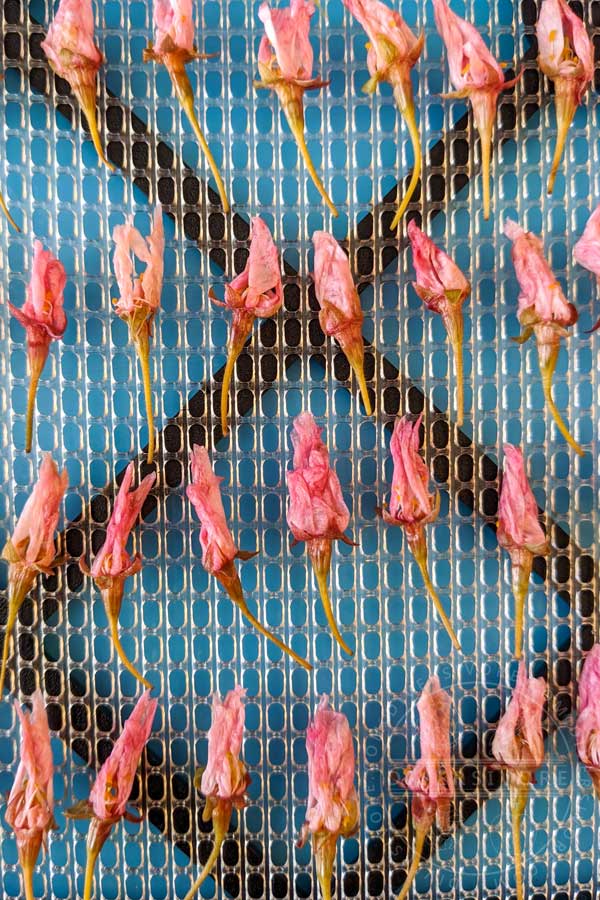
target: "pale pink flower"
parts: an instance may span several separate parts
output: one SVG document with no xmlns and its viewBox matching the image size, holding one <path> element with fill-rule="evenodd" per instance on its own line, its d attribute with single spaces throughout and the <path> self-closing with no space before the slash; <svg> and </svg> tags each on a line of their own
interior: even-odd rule
<svg viewBox="0 0 600 900">
<path fill-rule="evenodd" d="M 313 233 L 314 257 L 314 274 L 315 294 L 320 306 L 319 321 L 324 334 L 335 338 L 348 360 L 356 375 L 367 415 L 373 414 L 364 372 L 364 343 L 362 335 L 363 314 L 358 293 L 353 281 L 348 258 L 334 237 L 329 232 L 317 231 Z"/>
<path fill-rule="evenodd" d="M 49 574 L 55 564 L 56 555 L 55 534 L 58 522 L 61 502 L 68 485 L 68 474 L 66 469 L 59 473 L 58 468 L 50 453 L 44 455 L 40 468 L 38 479 L 20 514 L 13 533 L 4 550 L 4 557 L 13 565 Z"/>
<path fill-rule="evenodd" d="M 127 577 L 141 568 L 141 559 L 138 555 L 132 560 L 126 548 L 130 533 L 140 515 L 144 503 L 156 480 L 156 473 L 149 473 L 135 490 L 131 490 L 134 474 L 134 463 L 130 462 L 126 470 L 115 501 L 111 518 L 108 524 L 105 542 L 95 558 L 90 572 L 95 580 Z"/>
<path fill-rule="evenodd" d="M 433 0 L 436 25 L 446 47 L 451 81 L 456 92 L 449 97 L 468 98 L 471 102 L 475 124 L 481 139 L 484 210 L 484 218 L 490 218 L 490 164 L 492 139 L 499 94 L 515 82 L 506 82 L 502 69 L 487 47 L 477 29 L 453 12 L 446 0 Z"/>
<path fill-rule="evenodd" d="M 464 327 L 462 306 L 472 290 L 470 284 L 453 260 L 443 251 L 411 220 L 408 226 L 408 234 L 411 244 L 416 277 L 415 290 L 428 309 L 441 315 L 453 349 L 457 387 L 457 424 L 462 426 L 464 414 L 463 360 L 463 341 Z"/>
<path fill-rule="evenodd" d="M 398 108 L 406 123 L 413 149 L 414 161 L 411 180 L 391 226 L 392 231 L 396 229 L 417 187 L 421 173 L 422 161 L 420 138 L 416 120 L 411 71 L 422 53 L 424 42 L 424 32 L 417 38 L 398 12 L 379 0 L 343 0 L 344 4 L 363 27 L 369 39 L 367 58 L 367 65 L 371 78 L 362 88 L 365 93 L 373 93 L 380 82 L 385 81 L 391 85 Z"/>
<path fill-rule="evenodd" d="M 579 699 L 579 708 L 576 721 L 576 730 L 577 748 L 579 757 L 590 773 L 596 792 L 600 794 L 600 644 L 596 643 L 587 655 L 584 662 L 579 679 L 578 687 Z"/>
<path fill-rule="evenodd" d="M 563 154 L 569 128 L 578 105 L 582 102 L 594 75 L 594 52 L 592 42 L 582 21 L 564 0 L 543 0 L 536 29 L 538 45 L 538 61 L 540 68 L 554 83 L 556 112 L 558 135 L 548 185 L 548 193 L 552 193 L 559 164 Z"/>
<path fill-rule="evenodd" d="M 216 305 L 230 309 L 232 313 L 232 322 L 228 338 L 228 354 L 221 391 L 221 427 L 224 435 L 228 434 L 228 395 L 235 364 L 252 329 L 256 317 L 265 318 L 275 315 L 283 304 L 283 290 L 278 252 L 268 227 L 259 216 L 252 218 L 251 224 L 249 256 L 245 267 L 225 288 L 225 302 L 219 302 L 211 288 L 208 295 Z"/>
<path fill-rule="evenodd" d="M 582 235 L 575 245 L 573 251 L 574 260 L 580 265 L 587 269 L 595 275 L 598 283 L 600 286 L 600 204 L 592 213 L 589 217 Z M 600 327 L 600 318 L 591 330 L 594 331 Z"/>
<path fill-rule="evenodd" d="M 97 73 L 103 61 L 103 57 L 94 40 L 94 18 L 91 0 L 60 0 L 55 16 L 48 28 L 47 35 L 41 45 L 54 72 L 69 83 L 79 102 L 87 119 L 94 145 L 100 159 L 112 170 L 113 166 L 107 161 L 102 148 L 96 120 L 96 85 Z"/>
<path fill-rule="evenodd" d="M 220 485 L 221 479 L 214 474 L 206 447 L 195 445 L 192 450 L 191 461 L 192 483 L 187 485 L 186 492 L 201 523 L 200 541 L 202 548 L 202 565 L 211 575 L 217 575 L 225 568 L 231 564 L 238 554 L 238 549 L 234 541 L 226 520 L 221 496 Z"/>
<path fill-rule="evenodd" d="M 430 815 L 430 825 L 436 815 L 438 825 L 444 832 L 450 828 L 450 804 L 454 797 L 454 781 L 450 742 L 450 720 L 451 700 L 447 692 L 442 689 L 437 676 L 431 676 L 425 686 L 417 703 L 420 719 L 420 759 L 407 775 L 405 782 L 410 790 L 420 795 L 417 801 L 417 809 L 427 808 Z"/>
<path fill-rule="evenodd" d="M 504 470 L 499 500 L 497 537 L 499 545 L 508 551 L 515 549 L 525 549 L 535 554 L 543 553 L 547 548 L 546 538 L 539 521 L 538 507 L 526 476 L 522 451 L 511 444 L 504 444 Z"/>
<path fill-rule="evenodd" d="M 154 0 L 153 12 L 154 32 L 154 50 L 157 55 L 172 52 L 176 49 L 184 50 L 189 56 L 194 56 L 194 35 L 195 29 L 193 13 L 193 0 Z"/>
<path fill-rule="evenodd" d="M 125 814 L 141 755 L 149 737 L 158 702 L 147 689 L 141 696 L 124 726 L 121 734 L 115 743 L 109 756 L 101 767 L 88 797 L 95 817 L 102 820 L 112 820 L 111 824 Z"/>
<path fill-rule="evenodd" d="M 525 664 L 522 660 L 519 665 L 516 685 L 505 712 L 498 723 L 492 746 L 492 754 L 501 765 L 510 769 L 533 774 L 542 764 L 544 757 L 544 743 L 542 725 L 544 702 L 547 687 L 545 679 L 541 677 L 535 678 L 528 677 Z"/>
<path fill-rule="evenodd" d="M 566 298 L 544 255 L 542 241 L 532 233 L 524 231 L 514 220 L 506 219 L 503 232 L 513 243 L 511 254 L 520 288 L 518 303 L 518 317 L 524 331 L 518 341 L 523 344 L 533 333 L 536 339 L 542 383 L 546 402 L 559 430 L 567 442 L 581 456 L 584 452 L 570 434 L 552 398 L 552 378 L 557 364 L 561 338 L 567 335 L 566 328 L 576 322 L 578 317 L 576 309 Z"/>
<path fill-rule="evenodd" d="M 329 83 L 312 77 L 313 61 L 313 52 L 309 36 L 311 18 L 317 8 L 311 0 L 291 0 L 288 7 L 272 8 L 266 0 L 259 6 L 258 15 L 266 30 L 259 47 L 258 58 L 258 68 L 262 80 L 254 82 L 257 89 L 273 89 L 277 95 L 306 166 L 317 189 L 333 215 L 337 217 L 338 213 L 315 168 L 309 153 L 304 134 L 304 119 L 303 96 L 305 91 L 324 87 Z"/>
<path fill-rule="evenodd" d="M 245 766 L 240 757 L 244 726 L 244 703 L 245 691 L 241 686 L 237 686 L 228 692 L 223 702 L 216 692 L 213 697 L 211 727 L 208 734 L 208 757 L 206 767 L 202 774 L 200 789 L 205 796 L 231 802 L 236 805 L 244 805 L 244 795 L 250 779 Z"/>
</svg>

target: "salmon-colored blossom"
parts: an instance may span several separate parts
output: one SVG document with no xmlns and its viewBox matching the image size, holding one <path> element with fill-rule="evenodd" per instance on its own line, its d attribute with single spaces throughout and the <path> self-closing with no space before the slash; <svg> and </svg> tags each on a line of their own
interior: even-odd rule
<svg viewBox="0 0 600 900">
<path fill-rule="evenodd" d="M 591 272 L 596 276 L 598 286 L 600 286 L 600 204 L 592 213 L 588 219 L 583 233 L 573 248 L 573 258 L 577 263 Z M 600 329 L 600 317 L 591 330 L 592 332 Z"/>
<path fill-rule="evenodd" d="M 578 683 L 579 707 L 576 722 L 576 735 L 578 756 L 589 772 L 596 794 L 600 799 L 600 644 L 596 643 L 585 657 Z"/>
</svg>

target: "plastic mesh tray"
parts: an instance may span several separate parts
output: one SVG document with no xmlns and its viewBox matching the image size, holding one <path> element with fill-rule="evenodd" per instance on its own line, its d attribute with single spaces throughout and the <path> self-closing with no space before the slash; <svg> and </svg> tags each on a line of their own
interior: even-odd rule
<svg viewBox="0 0 600 900">
<path fill-rule="evenodd" d="M 242 683 L 248 692 L 244 754 L 252 775 L 249 805 L 232 824 L 219 869 L 219 887 L 207 881 L 203 896 L 298 898 L 316 897 L 309 850 L 294 847 L 307 793 L 304 732 L 319 693 L 327 691 L 355 729 L 362 817 L 360 835 L 339 845 L 338 897 L 387 898 L 400 886 L 407 863 L 407 797 L 391 781 L 417 754 L 415 698 L 432 670 L 453 693 L 455 766 L 460 787 L 453 834 L 436 838 L 414 888 L 421 897 L 507 897 L 511 850 L 506 799 L 498 774 L 485 770 L 493 729 L 515 674 L 509 644 L 512 604 L 507 558 L 496 548 L 497 453 L 503 441 L 523 442 L 552 547 L 549 563 L 535 572 L 527 613 L 526 657 L 549 681 L 547 758 L 528 806 L 524 851 L 531 896 L 587 900 L 598 893 L 598 812 L 587 774 L 576 763 L 572 727 L 575 672 L 595 633 L 598 425 L 597 338 L 584 334 L 599 314 L 592 277 L 571 263 L 571 249 L 600 193 L 599 108 L 595 92 L 576 116 L 555 194 L 544 195 L 555 130 L 553 107 L 535 64 L 533 0 L 455 0 L 452 8 L 478 25 L 498 58 L 524 70 L 515 91 L 502 96 L 493 166 L 494 217 L 483 222 L 477 144 L 463 103 L 439 98 L 448 85 L 445 55 L 433 25 L 432 4 L 402 0 L 407 22 L 426 34 L 416 96 L 426 154 L 421 198 L 424 223 L 472 277 L 472 299 L 466 306 L 466 425 L 459 431 L 448 417 L 449 350 L 440 319 L 424 311 L 412 288 L 410 255 L 390 230 L 398 175 L 407 176 L 412 155 L 389 90 L 366 97 L 365 36 L 336 0 L 323 0 L 313 26 L 317 70 L 331 81 L 328 90 L 306 95 L 308 142 L 341 215 L 332 222 L 298 162 L 296 149 L 271 95 L 252 90 L 259 33 L 255 2 L 197 0 L 197 46 L 219 57 L 190 65 L 201 119 L 236 205 L 230 220 L 221 214 L 192 134 L 173 97 L 166 72 L 140 61 L 151 32 L 151 3 L 110 0 L 97 4 L 97 39 L 107 59 L 99 79 L 99 114 L 109 155 L 123 170 L 112 176 L 100 167 L 67 86 L 52 76 L 39 45 L 51 12 L 42 0 L 5 0 L 2 11 L 3 78 L 0 82 L 0 175 L 6 198 L 24 233 L 14 235 L 1 220 L 1 296 L 20 305 L 27 285 L 34 237 L 40 237 L 66 265 L 68 330 L 53 348 L 39 389 L 34 454 L 23 454 L 26 368 L 23 333 L 0 305 L 0 474 L 0 522 L 5 538 L 23 504 L 45 450 L 67 466 L 70 476 L 63 539 L 69 562 L 21 610 L 11 671 L 16 696 L 24 701 L 39 682 L 47 698 L 57 760 L 56 791 L 60 807 L 85 795 L 139 689 L 117 663 L 98 596 L 83 579 L 75 561 L 101 544 L 117 476 L 147 440 L 137 370 L 126 327 L 112 312 L 111 231 L 130 211 L 145 230 L 153 203 L 163 203 L 166 230 L 165 285 L 152 356 L 161 450 L 158 482 L 135 540 L 146 561 L 123 606 L 121 628 L 125 649 L 159 689 L 160 709 L 138 785 L 145 820 L 115 829 L 101 856 L 102 897 L 182 897 L 211 837 L 200 821 L 192 774 L 205 757 L 211 692 Z M 322 425 L 350 508 L 356 548 L 336 547 L 331 578 L 339 622 L 357 653 L 344 659 L 328 634 L 303 547 L 290 549 L 285 513 L 290 418 L 309 407 Z M 581 317 L 560 358 L 554 394 L 587 454 L 574 459 L 545 412 L 534 345 L 515 346 L 517 285 L 500 224 L 507 213 L 544 237 L 547 255 Z M 429 529 L 431 571 L 445 603 L 450 595 L 464 655 L 454 653 L 432 610 L 399 529 L 385 528 L 374 515 L 390 479 L 387 445 L 395 414 L 425 409 L 426 453 L 443 502 L 438 522 Z M 260 325 L 238 363 L 231 438 L 221 440 L 217 413 L 227 325 L 207 300 L 208 288 L 244 266 L 249 217 L 259 211 L 273 229 L 285 264 L 285 304 L 281 315 Z M 207 444 L 224 480 L 225 502 L 240 546 L 261 552 L 240 570 L 252 609 L 316 666 L 310 677 L 248 628 L 200 564 L 198 530 L 184 494 L 188 450 L 194 442 Z M 310 281 L 312 231 L 325 226 L 346 243 L 366 314 L 367 374 L 376 397 L 376 418 L 362 417 L 346 361 L 322 335 Z M 85 826 L 60 824 L 36 877 L 37 896 L 75 897 L 85 859 Z M 0 790 L 8 791 L 18 758 L 14 710 L 0 704 Z M 15 841 L 6 830 L 0 847 L 2 896 L 20 893 Z M 600 37 L 600 2 L 588 0 L 584 12 L 593 35 Z"/>
</svg>

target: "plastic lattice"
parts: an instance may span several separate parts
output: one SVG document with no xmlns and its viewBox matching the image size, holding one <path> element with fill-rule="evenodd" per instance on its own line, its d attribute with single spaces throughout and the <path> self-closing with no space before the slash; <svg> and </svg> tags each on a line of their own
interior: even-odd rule
<svg viewBox="0 0 600 900">
<path fill-rule="evenodd" d="M 572 730 L 576 670 L 595 633 L 598 385 L 595 336 L 584 334 L 599 314 L 591 276 L 571 263 L 571 249 L 600 193 L 599 107 L 595 91 L 577 113 L 553 197 L 544 194 L 555 132 L 554 106 L 535 62 L 534 0 L 454 0 L 452 8 L 478 25 L 498 58 L 523 77 L 501 98 L 493 166 L 494 215 L 482 220 L 478 147 L 464 103 L 439 97 L 448 87 L 446 56 L 433 24 L 432 4 L 402 0 L 402 13 L 412 27 L 426 31 L 416 95 L 426 157 L 420 203 L 410 205 L 473 280 L 466 308 L 466 423 L 460 431 L 448 416 L 449 350 L 440 319 L 426 312 L 413 290 L 410 253 L 390 232 L 399 172 L 404 190 L 412 155 L 389 89 L 366 97 L 366 37 L 337 0 L 324 0 L 312 23 L 316 69 L 331 82 L 326 90 L 305 96 L 309 146 L 341 215 L 332 221 L 299 163 L 295 146 L 271 94 L 252 89 L 260 30 L 254 1 L 197 0 L 197 45 L 217 57 L 190 65 L 199 115 L 236 206 L 231 219 L 223 217 L 189 126 L 175 101 L 166 72 L 141 60 L 151 32 L 151 3 L 110 0 L 96 4 L 98 42 L 107 60 L 99 79 L 99 115 L 109 156 L 121 169 L 113 176 L 101 168 L 68 87 L 51 74 L 40 45 L 52 11 L 43 0 L 4 0 L 0 93 L 0 180 L 23 234 L 13 234 L 1 219 L 1 295 L 20 306 L 28 281 L 34 236 L 59 255 L 68 272 L 66 338 L 53 346 L 39 392 L 34 454 L 23 454 L 27 376 L 23 331 L 0 306 L 1 377 L 0 522 L 5 538 L 24 503 L 44 450 L 66 465 L 70 479 L 62 536 L 68 563 L 21 609 L 9 681 L 21 701 L 42 683 L 54 736 L 57 800 L 62 807 L 83 796 L 138 693 L 138 685 L 118 665 L 99 598 L 76 564 L 101 544 L 117 476 L 141 450 L 147 438 L 138 372 L 126 327 L 112 312 L 111 229 L 133 211 L 137 226 L 148 229 L 153 203 L 163 204 L 166 231 L 165 284 L 152 357 L 160 439 L 158 480 L 134 539 L 146 565 L 131 586 L 120 617 L 124 648 L 159 690 L 161 704 L 137 788 L 145 818 L 140 826 L 123 823 L 103 849 L 99 873 L 103 898 L 182 897 L 211 844 L 193 785 L 194 768 L 205 761 L 211 692 L 242 683 L 248 691 L 244 755 L 252 776 L 249 806 L 233 821 L 219 870 L 219 887 L 208 881 L 203 896 L 298 898 L 317 896 L 309 850 L 294 847 L 307 793 L 305 730 L 319 694 L 327 691 L 355 729 L 361 811 L 361 833 L 339 845 L 337 896 L 388 899 L 404 880 L 409 836 L 405 793 L 391 779 L 418 755 L 415 698 L 432 671 L 453 696 L 453 744 L 460 792 L 451 836 L 436 836 L 414 887 L 419 897 L 507 897 L 512 862 L 506 799 L 498 772 L 486 769 L 494 727 L 514 679 L 510 639 L 512 608 L 508 563 L 496 546 L 497 460 L 502 441 L 522 442 L 552 548 L 549 566 L 538 563 L 528 605 L 525 653 L 549 682 L 547 758 L 530 801 L 523 846 L 531 895 L 587 900 L 598 893 L 598 813 L 587 774 L 576 763 Z M 331 581 L 343 633 L 357 651 L 350 660 L 330 640 L 303 546 L 291 549 L 285 518 L 290 418 L 310 408 L 322 425 L 350 508 L 356 548 L 335 548 Z M 553 266 L 581 318 L 561 354 L 554 394 L 587 454 L 574 459 L 545 411 L 534 345 L 515 345 L 517 285 L 500 224 L 508 214 L 541 235 Z M 375 517 L 391 478 L 387 446 L 395 413 L 425 409 L 426 455 L 442 498 L 440 519 L 429 531 L 431 571 L 461 639 L 464 655 L 453 651 L 427 600 L 421 579 L 400 535 Z M 260 325 L 238 362 L 231 437 L 221 439 L 218 411 L 227 322 L 208 302 L 208 288 L 229 278 L 245 264 L 249 217 L 260 212 L 273 231 L 285 265 L 285 310 Z M 199 563 L 199 528 L 185 497 L 188 451 L 194 442 L 208 445 L 223 483 L 226 505 L 240 547 L 260 553 L 240 570 L 252 610 L 316 665 L 310 677 L 249 629 Z M 312 231 L 328 227 L 348 248 L 366 316 L 367 374 L 377 405 L 374 419 L 363 418 L 347 363 L 320 331 L 310 278 Z M 75 897 L 85 859 L 85 829 L 61 816 L 36 879 L 37 896 Z M 15 713 L 7 702 L 0 705 L 0 790 L 8 790 L 18 760 Z M 20 891 L 15 841 L 7 829 L 1 847 L 2 896 L 17 897 Z M 600 2 L 576 6 L 599 44 Z"/>
</svg>

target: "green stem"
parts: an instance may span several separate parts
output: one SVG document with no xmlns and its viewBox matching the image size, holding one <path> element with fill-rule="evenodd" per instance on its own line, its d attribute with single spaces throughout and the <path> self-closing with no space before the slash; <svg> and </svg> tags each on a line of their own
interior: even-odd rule
<svg viewBox="0 0 600 900">
<path fill-rule="evenodd" d="M 433 602 L 439 616 L 456 650 L 460 651 L 461 647 L 452 625 L 442 606 L 438 593 L 434 587 L 429 574 L 427 562 L 427 550 L 424 535 L 421 538 L 417 543 L 411 545 L 411 550 L 421 573 L 426 588 Z"/>
<path fill-rule="evenodd" d="M 32 589 L 36 573 L 28 567 L 21 567 L 20 574 L 12 580 L 9 568 L 9 589 L 7 621 L 5 628 L 0 675 L 0 698 L 2 697 L 6 673 L 11 636 L 19 610 L 30 590 Z"/>
<path fill-rule="evenodd" d="M 200 874 L 186 895 L 184 900 L 193 900 L 197 892 L 210 873 L 218 860 L 221 848 L 226 835 L 230 820 L 232 806 L 230 801 L 225 801 L 219 800 L 216 804 L 213 810 L 212 815 L 214 834 L 214 844 L 213 849 Z"/>
<path fill-rule="evenodd" d="M 397 103 L 408 129 L 414 156 L 414 160 L 411 178 L 406 192 L 393 219 L 391 226 L 392 231 L 396 230 L 413 196 L 421 176 L 422 162 L 422 155 L 419 131 L 417 126 L 414 102 L 411 95 L 409 103 L 404 101 L 406 95 L 405 91 L 395 91 Z"/>
<path fill-rule="evenodd" d="M 511 819 L 514 857 L 515 863 L 515 875 L 517 900 L 523 900 L 524 895 L 523 886 L 523 870 L 521 836 L 521 826 L 528 798 L 530 782 L 530 773 L 521 771 L 509 772 L 509 789 L 511 809 Z"/>
<path fill-rule="evenodd" d="M 335 619 L 328 587 L 328 580 L 331 562 L 331 539 L 308 541 L 308 551 L 313 567 L 325 615 L 333 636 L 340 646 L 348 655 L 352 656 L 353 652 L 343 638 Z"/>
<path fill-rule="evenodd" d="M 303 114 L 297 110 L 297 103 L 288 103 L 284 108 L 289 125 L 307 169 L 311 178 L 323 200 L 335 218 L 339 215 L 338 211 L 328 194 L 318 173 L 317 172 L 309 152 L 304 133 L 304 123 Z"/>
<path fill-rule="evenodd" d="M 538 344 L 538 352 L 542 384 L 545 399 L 547 407 L 553 418 L 559 431 L 567 442 L 580 456 L 584 456 L 585 452 L 571 435 L 554 402 L 552 395 L 552 379 L 557 363 L 559 348 L 559 342 L 551 344 Z"/>
<path fill-rule="evenodd" d="M 521 659 L 523 651 L 524 617 L 525 606 L 529 589 L 529 582 L 532 570 L 533 554 L 526 549 L 517 549 L 511 555 L 513 593 L 515 604 L 515 656 L 517 660 Z"/>
<path fill-rule="evenodd" d="M 401 890 L 397 900 L 404 900 L 407 896 L 418 871 L 421 862 L 424 845 L 429 829 L 416 827 L 415 846 L 411 863 Z"/>
<path fill-rule="evenodd" d="M 563 156 L 569 129 L 575 114 L 577 104 L 568 79 L 557 78 L 555 82 L 555 103 L 557 126 L 557 139 L 547 189 L 548 194 L 552 194 L 559 167 Z"/>
<path fill-rule="evenodd" d="M 111 638 L 119 658 L 125 668 L 139 681 L 143 684 L 145 688 L 151 690 L 153 686 L 137 669 L 128 658 L 120 641 L 118 626 L 118 621 L 117 617 L 108 613 L 107 610 L 107 615 L 109 623 Z"/>
<path fill-rule="evenodd" d="M 111 172 L 115 172 L 115 168 L 107 158 L 103 149 L 97 123 L 96 94 L 96 84 L 94 80 L 93 85 L 86 84 L 78 85 L 75 90 L 78 99 L 87 121 L 94 147 L 100 160 Z"/>
<path fill-rule="evenodd" d="M 150 352 L 148 326 L 144 325 L 140 330 L 138 334 L 134 336 L 134 341 L 139 359 L 142 376 L 144 397 L 148 430 L 147 464 L 151 464 L 153 460 L 155 449 L 155 433 L 152 392 L 152 387 L 150 365 Z"/>
</svg>

